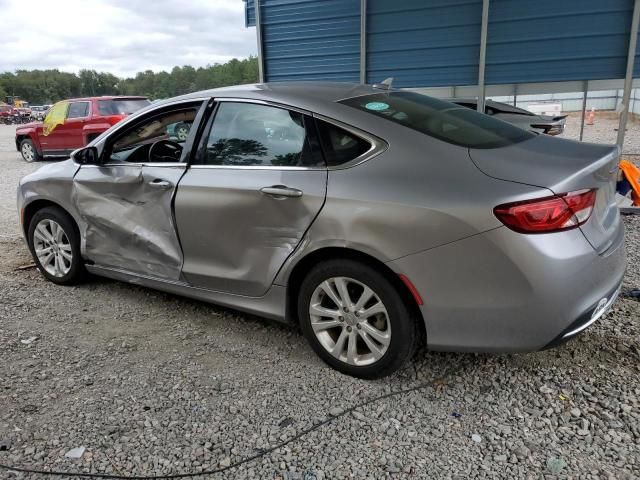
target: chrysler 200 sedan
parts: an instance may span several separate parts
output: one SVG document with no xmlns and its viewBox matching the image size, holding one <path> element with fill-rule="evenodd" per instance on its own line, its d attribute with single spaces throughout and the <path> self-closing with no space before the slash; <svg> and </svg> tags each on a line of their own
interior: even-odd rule
<svg viewBox="0 0 640 480">
<path fill-rule="evenodd" d="M 614 199 L 619 150 L 615 147 L 574 142 L 531 133 L 473 110 L 412 92 L 356 84 L 300 82 L 243 86 L 200 92 L 154 104 L 127 118 L 61 163 L 50 164 L 21 180 L 17 199 L 25 236 L 38 268 L 49 281 L 64 285 L 80 282 L 88 272 L 298 324 L 314 350 L 325 362 L 342 372 L 364 378 L 383 377 L 399 368 L 423 341 L 432 350 L 505 352 L 534 351 L 561 344 L 594 323 L 615 301 L 625 269 L 624 231 Z M 183 138 L 168 134 L 178 125 L 189 126 Z"/>
</svg>

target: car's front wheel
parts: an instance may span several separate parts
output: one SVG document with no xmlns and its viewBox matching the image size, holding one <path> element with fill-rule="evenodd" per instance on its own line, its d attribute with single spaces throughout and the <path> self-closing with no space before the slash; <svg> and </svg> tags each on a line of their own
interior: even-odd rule
<svg viewBox="0 0 640 480">
<path fill-rule="evenodd" d="M 370 379 L 383 377 L 399 369 L 412 355 L 417 344 L 417 322 L 396 287 L 380 272 L 364 263 L 346 259 L 323 262 L 312 269 L 301 284 L 298 302 L 298 313 L 303 333 L 315 351 L 326 363 L 345 374 Z"/>
<path fill-rule="evenodd" d="M 23 160 L 30 163 L 32 162 L 41 160 L 41 156 L 38 153 L 33 143 L 30 139 L 26 139 L 21 142 L 20 146 L 20 150 Z"/>
<path fill-rule="evenodd" d="M 86 273 L 80 252 L 80 236 L 74 227 L 73 220 L 61 209 L 53 207 L 46 207 L 35 213 L 29 224 L 28 237 L 29 246 L 34 259 L 41 272 L 48 280 L 61 285 L 73 285 L 84 279 Z"/>
</svg>

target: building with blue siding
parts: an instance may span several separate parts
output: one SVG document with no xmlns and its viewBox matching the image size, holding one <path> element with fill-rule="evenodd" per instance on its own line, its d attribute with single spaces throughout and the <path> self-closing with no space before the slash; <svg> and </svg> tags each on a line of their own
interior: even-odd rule
<svg viewBox="0 0 640 480">
<path fill-rule="evenodd" d="M 582 91 L 586 102 L 587 90 L 624 89 L 623 104 L 628 106 L 633 78 L 640 76 L 640 49 L 636 49 L 640 0 L 275 0 L 245 0 L 246 26 L 256 26 L 261 81 L 268 82 L 294 80 L 325 80 L 376 83 L 393 76 L 394 87 L 419 88 L 437 95 L 436 90 L 448 89 L 446 96 L 476 96 L 480 110 L 488 95 L 515 95 Z"/>
<path fill-rule="evenodd" d="M 262 58 L 265 81 L 302 80 L 332 80 L 376 82 L 392 76 L 396 86 L 407 87 L 462 86 L 478 84 L 481 29 L 482 0 L 260 0 Z M 624 79 L 634 0 L 536 0 L 491 0 L 489 9 L 485 79 L 488 85 L 614 79 Z M 256 26 L 254 0 L 246 2 L 246 26 Z M 633 76 L 640 75 L 640 51 L 637 52 Z"/>
</svg>

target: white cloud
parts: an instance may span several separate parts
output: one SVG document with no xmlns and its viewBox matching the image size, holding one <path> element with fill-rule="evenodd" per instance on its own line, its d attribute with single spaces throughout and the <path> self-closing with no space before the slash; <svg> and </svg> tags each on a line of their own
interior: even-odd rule
<svg viewBox="0 0 640 480">
<path fill-rule="evenodd" d="M 32 0 L 0 0 L 0 10 L 3 19 L 2 44 L 0 55 L 0 72 L 19 69 L 52 68 L 74 72 L 84 68 L 110 72 L 120 76 L 129 76 L 144 70 L 169 70 L 176 65 L 191 65 L 195 67 L 224 62 L 232 58 L 245 58 L 257 52 L 255 29 L 244 27 L 244 2 L 239 0 Z"/>
</svg>

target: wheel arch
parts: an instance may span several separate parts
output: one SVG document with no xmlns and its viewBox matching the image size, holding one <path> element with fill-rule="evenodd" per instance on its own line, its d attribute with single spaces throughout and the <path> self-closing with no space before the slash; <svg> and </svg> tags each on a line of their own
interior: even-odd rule
<svg viewBox="0 0 640 480">
<path fill-rule="evenodd" d="M 338 259 L 345 259 L 354 260 L 365 264 L 377 270 L 389 280 L 396 289 L 410 309 L 419 323 L 421 334 L 426 336 L 426 327 L 422 313 L 413 295 L 407 286 L 402 280 L 399 275 L 381 261 L 370 255 L 358 250 L 346 247 L 323 247 L 309 253 L 298 261 L 292 269 L 288 277 L 287 288 L 286 319 L 296 326 L 299 322 L 297 315 L 297 302 L 300 285 L 303 279 L 314 266 L 321 262 Z"/>
<path fill-rule="evenodd" d="M 40 199 L 36 199 L 24 206 L 21 213 L 22 227 L 25 237 L 29 242 L 28 236 L 30 223 L 34 215 L 39 211 L 47 207 L 54 207 L 60 210 L 68 216 L 71 220 L 74 228 L 80 239 L 81 238 L 78 223 L 72 214 L 60 204 L 51 200 L 42 198 Z"/>
<path fill-rule="evenodd" d="M 42 155 L 42 151 L 39 144 L 30 133 L 19 133 L 21 134 L 16 134 L 15 140 L 16 146 L 17 151 L 20 151 L 21 145 L 24 140 L 28 139 L 32 142 L 34 147 L 39 155 Z"/>
</svg>

